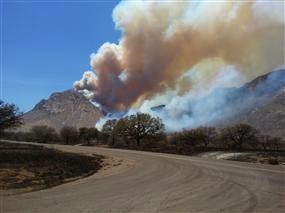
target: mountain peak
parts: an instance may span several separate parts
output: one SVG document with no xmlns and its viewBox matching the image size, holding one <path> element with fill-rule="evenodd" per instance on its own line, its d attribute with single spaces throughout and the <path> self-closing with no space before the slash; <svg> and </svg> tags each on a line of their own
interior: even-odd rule
<svg viewBox="0 0 285 213">
<path fill-rule="evenodd" d="M 96 122 L 103 116 L 103 112 L 97 107 L 93 105 L 90 101 L 86 99 L 84 95 L 71 89 L 61 92 L 56 92 L 51 94 L 48 99 L 44 99 L 39 102 L 32 110 L 23 115 L 25 125 L 20 129 L 27 130 L 35 125 L 48 125 L 53 127 L 58 130 L 64 126 L 64 125 L 73 126 L 77 128 L 84 127 L 94 127 Z"/>
<path fill-rule="evenodd" d="M 273 93 L 279 90 L 285 85 L 285 69 L 280 69 L 282 70 L 277 70 L 258 77 L 253 80 L 250 82 L 244 85 L 244 88 L 261 92 L 271 92 Z"/>
</svg>

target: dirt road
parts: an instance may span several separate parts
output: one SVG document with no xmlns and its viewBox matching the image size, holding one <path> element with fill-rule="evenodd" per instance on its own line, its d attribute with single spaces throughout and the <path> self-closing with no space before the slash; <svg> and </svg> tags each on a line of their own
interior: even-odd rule
<svg viewBox="0 0 285 213">
<path fill-rule="evenodd" d="M 253 164 L 246 163 L 207 159 L 175 155 L 99 148 L 89 147 L 54 145 L 55 148 L 67 151 L 89 154 L 96 153 L 125 160 L 123 164 L 114 169 L 113 174 L 102 175 L 104 172 L 73 182 L 49 189 L 25 194 L 1 197 L 1 212 L 37 212 L 42 213 L 69 212 L 143 212 L 147 213 L 156 212 L 272 212 L 285 212 L 285 167 Z"/>
</svg>

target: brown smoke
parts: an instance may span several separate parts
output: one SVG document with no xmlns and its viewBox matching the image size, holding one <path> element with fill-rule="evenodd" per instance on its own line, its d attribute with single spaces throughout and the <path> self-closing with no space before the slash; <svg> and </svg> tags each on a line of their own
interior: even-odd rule
<svg viewBox="0 0 285 213">
<path fill-rule="evenodd" d="M 217 68 L 232 64 L 245 76 L 250 79 L 270 71 L 275 68 L 284 64 L 284 26 L 282 1 L 263 3 L 256 1 L 230 1 L 196 2 L 198 1 L 173 2 L 133 1 L 121 2 L 114 10 L 113 17 L 117 27 L 123 33 L 119 44 L 104 43 L 97 53 L 91 55 L 91 65 L 95 73 L 91 71 L 85 73 L 82 79 L 74 83 L 75 88 L 86 92 L 91 99 L 110 111 L 118 111 L 125 110 L 135 105 L 139 105 L 143 100 L 152 98 L 169 90 L 176 90 L 179 94 L 183 94 L 190 90 L 195 81 L 188 84 L 181 80 L 181 76 L 196 67 L 199 71 L 200 77 L 205 77 L 210 83 L 213 74 L 208 72 L 218 73 Z M 212 70 L 202 68 L 211 66 L 211 61 L 219 61 L 219 66 L 215 66 Z"/>
</svg>

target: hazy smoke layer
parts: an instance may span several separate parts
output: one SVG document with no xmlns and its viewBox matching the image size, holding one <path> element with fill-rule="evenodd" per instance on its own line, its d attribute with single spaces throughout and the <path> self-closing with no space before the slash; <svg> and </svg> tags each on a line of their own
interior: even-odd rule
<svg viewBox="0 0 285 213">
<path fill-rule="evenodd" d="M 159 100 L 155 103 L 167 100 L 173 96 L 186 97 L 191 94 L 220 86 L 235 86 L 245 81 L 270 71 L 284 63 L 284 9 L 282 1 L 227 1 L 180 1 L 176 2 L 134 1 L 123 1 L 113 10 L 113 18 L 117 28 L 123 33 L 118 45 L 107 42 L 103 44 L 97 52 L 91 55 L 91 66 L 93 70 L 85 72 L 81 80 L 74 83 L 74 87 L 80 91 L 84 91 L 89 98 L 100 105 L 106 110 L 112 112 L 127 110 L 131 107 L 139 108 L 145 100 Z M 216 79 L 227 79 L 227 75 L 231 78 L 233 71 L 238 73 L 231 81 L 227 82 Z"/>
</svg>

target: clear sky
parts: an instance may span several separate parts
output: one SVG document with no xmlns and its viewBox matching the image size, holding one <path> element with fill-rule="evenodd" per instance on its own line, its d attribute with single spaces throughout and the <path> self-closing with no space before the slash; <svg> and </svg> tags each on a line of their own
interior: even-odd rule
<svg viewBox="0 0 285 213">
<path fill-rule="evenodd" d="M 48 97 L 51 93 L 65 90 L 71 88 L 74 81 L 80 79 L 83 72 L 89 69 L 90 53 L 95 52 L 106 41 L 113 42 L 117 42 L 120 36 L 120 32 L 116 30 L 112 18 L 112 10 L 119 1 L 86 1 L 82 0 L 72 1 L 50 1 L 46 0 L 38 1 L 24 0 L 20 1 L 12 0 L 1 0 L 1 56 L 2 78 L 1 85 L 2 93 L 0 98 L 6 102 L 15 103 L 23 111 L 28 111 L 40 100 Z"/>
</svg>

